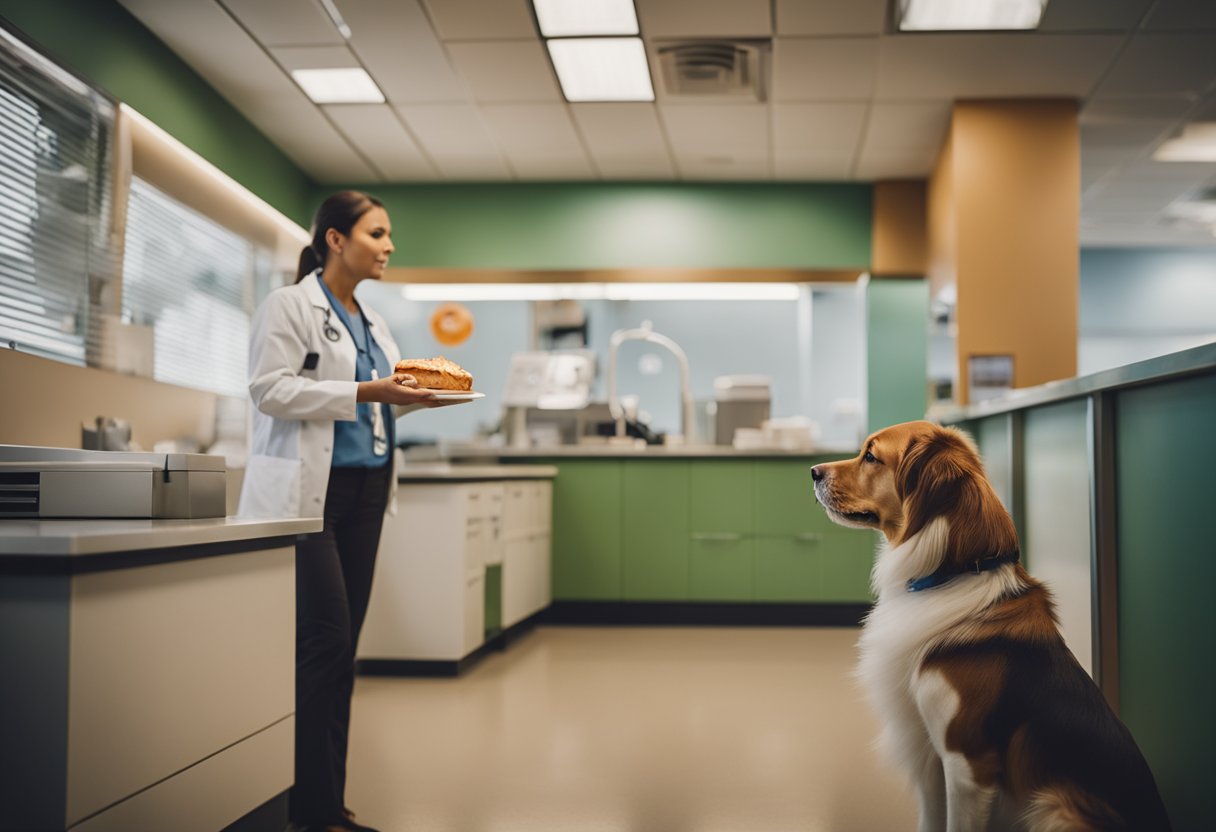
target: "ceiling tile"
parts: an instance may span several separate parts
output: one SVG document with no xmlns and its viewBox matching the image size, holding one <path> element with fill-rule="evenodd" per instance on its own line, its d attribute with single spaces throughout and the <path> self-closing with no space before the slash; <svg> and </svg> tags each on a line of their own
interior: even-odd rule
<svg viewBox="0 0 1216 832">
<path fill-rule="evenodd" d="M 373 181 L 378 177 L 265 51 L 218 4 L 159 0 L 126 0 L 123 5 L 242 113 L 245 117 L 308 174 L 321 181 Z"/>
<path fill-rule="evenodd" d="M 594 104 L 573 104 L 570 108 L 585 144 L 601 174 L 607 178 L 672 178 L 675 172 L 659 122 L 656 107 L 652 104 L 618 103 L 598 103 Z"/>
<path fill-rule="evenodd" d="M 782 103 L 773 105 L 773 146 L 775 162 L 797 157 L 847 155 L 850 161 L 860 143 L 868 106 L 865 102 L 834 102 L 830 103 Z"/>
<path fill-rule="evenodd" d="M 768 37 L 772 35 L 771 0 L 635 0 L 641 33 L 648 39 L 678 37 L 703 38 L 745 38 Z"/>
<path fill-rule="evenodd" d="M 1079 120 L 1082 125 L 1148 120 L 1161 121 L 1178 121 L 1194 106 L 1195 97 L 1182 95 L 1177 96 L 1133 97 L 1122 98 L 1100 97 L 1095 96 L 1085 101 L 1080 112 Z"/>
<path fill-rule="evenodd" d="M 300 2 L 296 0 L 223 0 L 222 2 L 250 33 L 266 46 L 344 44 L 345 40 L 318 2 Z"/>
<path fill-rule="evenodd" d="M 436 30 L 442 40 L 477 40 L 525 38 L 538 36 L 533 20 L 530 0 L 424 0 Z"/>
<path fill-rule="evenodd" d="M 1152 10 L 1143 28 L 1149 31 L 1173 31 L 1188 32 L 1200 29 L 1216 30 L 1216 4 L 1209 0 L 1159 0 Z"/>
<path fill-rule="evenodd" d="M 539 40 L 515 40 L 448 43 L 448 50 L 457 71 L 466 83 L 475 99 L 484 102 L 561 102 L 563 99 L 543 45 Z"/>
<path fill-rule="evenodd" d="M 1191 184 L 1199 187 L 1216 179 L 1216 162 L 1208 163 L 1186 162 L 1161 162 L 1148 159 L 1134 161 L 1126 165 L 1120 172 L 1120 178 L 1129 181 L 1166 182 L 1180 184 Z"/>
<path fill-rule="evenodd" d="M 659 109 L 679 170 L 684 176 L 713 176 L 716 171 L 726 178 L 737 178 L 741 175 L 769 178 L 769 136 L 767 108 L 761 105 L 660 105 Z"/>
<path fill-rule="evenodd" d="M 428 102 L 455 102 L 468 100 L 470 94 L 450 64 L 442 46 L 417 0 L 338 0 L 338 8 L 353 30 L 351 46 L 391 103 Z"/>
<path fill-rule="evenodd" d="M 846 181 L 850 179 L 855 151 L 821 154 L 800 155 L 779 153 L 775 155 L 773 167 L 773 177 L 778 180 L 793 181 Z"/>
<path fill-rule="evenodd" d="M 1097 92 L 1100 96 L 1198 94 L 1204 92 L 1216 77 L 1216 36 L 1209 33 L 1189 33 L 1185 34 L 1140 34 L 1134 37 L 1114 63 Z"/>
<path fill-rule="evenodd" d="M 340 46 L 304 47 L 277 47 L 269 50 L 274 59 L 289 73 L 294 70 L 315 68 L 320 69 L 360 67 L 360 63 L 353 53 L 344 45 Z"/>
<path fill-rule="evenodd" d="M 882 38 L 875 91 L 879 99 L 1059 96 L 1088 96 L 1125 39 L 1115 35 L 1034 35 L 1013 33 L 1005 34 L 931 34 Z"/>
<path fill-rule="evenodd" d="M 676 157 L 681 179 L 691 181 L 744 181 L 748 182 L 769 181 L 773 178 L 766 160 L 730 159 L 717 159 L 705 160 L 697 158 Z"/>
<path fill-rule="evenodd" d="M 1091 32 L 1114 31 L 1127 31 L 1136 27 L 1154 0 L 1050 0 L 1037 30 L 1044 32 L 1084 31 Z"/>
<path fill-rule="evenodd" d="M 358 149 L 374 168 L 388 181 L 426 181 L 437 179 L 435 171 L 389 105 L 385 104 L 353 104 L 349 105 L 328 105 L 322 108 L 351 144 Z"/>
<path fill-rule="evenodd" d="M 864 148 L 858 158 L 853 178 L 863 181 L 873 181 L 887 179 L 926 178 L 932 173 L 938 154 L 937 150 L 895 151 L 871 150 Z"/>
<path fill-rule="evenodd" d="M 1117 123 L 1085 124 L 1080 125 L 1081 146 L 1083 150 L 1100 149 L 1117 149 L 1142 150 L 1153 146 L 1171 132 L 1174 122 L 1148 121 Z"/>
<path fill-rule="evenodd" d="M 867 99 L 872 95 L 879 48 L 879 38 L 793 38 L 781 37 L 774 40 L 773 75 L 773 99 L 777 101 L 823 101 Z"/>
<path fill-rule="evenodd" d="M 478 110 L 470 105 L 410 105 L 397 108 L 415 136 L 433 160 L 446 179 L 495 179 L 510 178 L 511 174 L 507 165 Z"/>
<path fill-rule="evenodd" d="M 379 181 L 380 177 L 352 148 L 315 105 L 305 99 L 302 93 L 298 93 L 298 99 L 283 95 L 272 95 L 260 101 L 253 101 L 247 115 L 256 126 L 306 172 L 318 181 L 327 183 Z"/>
<path fill-rule="evenodd" d="M 564 104 L 531 104 L 527 105 L 486 105 L 482 110 L 490 131 L 518 177 L 522 179 L 593 179 L 595 175 Z"/>
<path fill-rule="evenodd" d="M 888 0 L 850 0 L 846 4 L 836 0 L 775 0 L 776 34 L 784 36 L 833 35 L 878 35 L 884 32 L 887 17 Z"/>
<path fill-rule="evenodd" d="M 952 110 L 952 102 L 944 101 L 910 101 L 906 102 L 886 101 L 875 102 L 871 107 L 864 140 L 864 150 L 886 154 L 905 150 L 919 154 L 929 151 L 935 154 L 940 150 L 948 132 Z"/>
</svg>

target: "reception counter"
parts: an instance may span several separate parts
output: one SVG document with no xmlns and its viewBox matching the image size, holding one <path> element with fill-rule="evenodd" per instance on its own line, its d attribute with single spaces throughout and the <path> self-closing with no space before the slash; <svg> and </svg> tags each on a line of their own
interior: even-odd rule
<svg viewBox="0 0 1216 832">
<path fill-rule="evenodd" d="M 1216 607 L 1210 602 L 1216 569 L 1210 525 L 1216 452 L 1216 343 L 1098 373 L 1017 391 L 1007 397 L 936 413 L 942 421 L 965 428 L 975 436 L 992 482 L 1017 523 L 1027 568 L 1054 590 L 1064 638 L 1131 730 L 1151 766 L 1176 829 L 1206 829 L 1216 815 L 1216 793 L 1211 788 L 1211 749 L 1216 740 L 1216 720 L 1210 706 L 1210 690 L 1216 682 L 1211 656 L 1216 653 Z"/>
<path fill-rule="evenodd" d="M 294 689 L 294 544 L 298 535 L 320 530 L 320 519 L 254 521 L 220 518 L 211 520 L 1 520 L 0 525 L 0 801 L 0 830 L 76 830 L 83 832 L 154 830 L 217 832 L 258 809 L 281 828 L 280 806 L 292 781 Z"/>
</svg>

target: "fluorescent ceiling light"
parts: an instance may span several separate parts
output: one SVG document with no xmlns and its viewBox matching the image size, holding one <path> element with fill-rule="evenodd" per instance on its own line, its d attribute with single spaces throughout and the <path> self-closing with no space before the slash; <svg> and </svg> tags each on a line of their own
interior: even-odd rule
<svg viewBox="0 0 1216 832">
<path fill-rule="evenodd" d="M 409 284 L 401 287 L 402 298 L 412 301 L 524 301 L 547 300 L 691 301 L 793 301 L 799 298 L 799 284 L 789 283 L 576 283 L 572 284 L 535 283 L 531 284 Z"/>
<path fill-rule="evenodd" d="M 298 69 L 290 72 L 297 83 L 314 103 L 322 104 L 343 103 L 381 103 L 385 101 L 385 97 L 367 72 L 361 68 L 333 68 L 329 69 Z"/>
<path fill-rule="evenodd" d="M 633 0 L 532 0 L 542 35 L 550 37 L 617 35 L 637 35 L 639 30 Z"/>
<path fill-rule="evenodd" d="M 1037 28 L 1048 0 L 900 0 L 898 7 L 898 28 L 902 31 L 993 30 L 1021 30 Z"/>
<path fill-rule="evenodd" d="M 1153 158 L 1158 161 L 1189 162 L 1216 162 L 1216 121 L 1186 124 L 1181 135 L 1163 143 L 1154 154 Z"/>
<path fill-rule="evenodd" d="M 643 44 L 640 38 L 577 38 L 546 41 L 558 77 L 567 100 L 573 102 L 602 101 L 654 101 L 654 94 Z"/>
</svg>

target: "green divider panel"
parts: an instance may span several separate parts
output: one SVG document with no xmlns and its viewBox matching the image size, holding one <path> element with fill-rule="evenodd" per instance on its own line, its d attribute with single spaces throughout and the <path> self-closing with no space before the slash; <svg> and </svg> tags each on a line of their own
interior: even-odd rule
<svg viewBox="0 0 1216 832">
<path fill-rule="evenodd" d="M 868 283 L 866 302 L 868 429 L 872 432 L 891 425 L 924 418 L 927 404 L 929 298 L 928 282 L 923 279 L 872 279 Z"/>
<path fill-rule="evenodd" d="M 1213 750 L 1216 745 L 1216 712 L 1211 705 L 1216 681 L 1216 607 L 1211 598 L 1216 582 L 1216 546 L 1211 529 L 1216 453 L 1216 375 L 1126 390 L 1117 395 L 1117 526 L 1119 557 L 1119 643 L 1121 716 L 1137 740 L 1152 767 L 1176 830 L 1210 829 L 1216 814 Z"/>
</svg>

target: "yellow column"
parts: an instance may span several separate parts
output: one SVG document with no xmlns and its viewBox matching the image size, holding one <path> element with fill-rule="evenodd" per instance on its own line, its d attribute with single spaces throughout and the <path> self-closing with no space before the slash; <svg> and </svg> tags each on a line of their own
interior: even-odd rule
<svg viewBox="0 0 1216 832">
<path fill-rule="evenodd" d="M 956 292 L 957 366 L 955 401 L 969 403 L 968 362 L 972 356 L 1008 355 L 1013 357 L 1013 387 L 1026 387 L 1076 375 L 1079 256 L 1078 244 L 1080 153 L 1076 103 L 1071 100 L 960 101 L 955 104 L 948 137 L 928 188 L 928 256 L 931 293 L 935 297 L 952 286 Z"/>
</svg>

